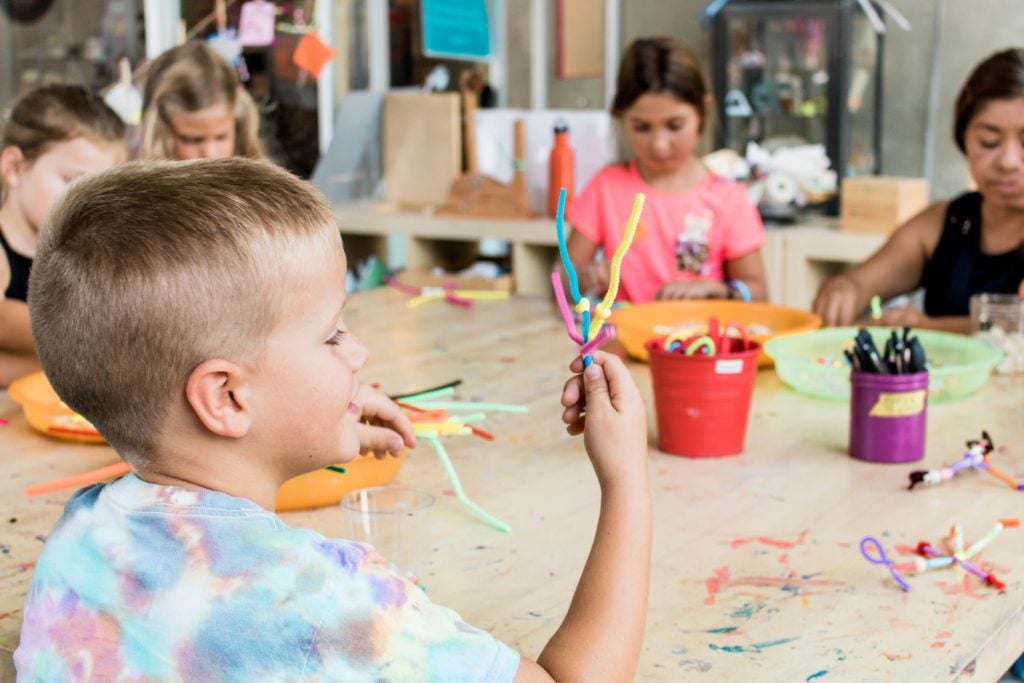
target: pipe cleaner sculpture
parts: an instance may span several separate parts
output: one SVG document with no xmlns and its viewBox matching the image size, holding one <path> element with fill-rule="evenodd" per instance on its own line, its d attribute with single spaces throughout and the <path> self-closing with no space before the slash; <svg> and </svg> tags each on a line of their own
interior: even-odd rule
<svg viewBox="0 0 1024 683">
<path fill-rule="evenodd" d="M 633 240 L 646 196 L 640 192 L 636 195 L 625 233 L 611 260 L 609 286 L 602 301 L 594 306 L 580 292 L 576 273 L 568 254 L 564 225 L 564 209 L 566 190 L 562 188 L 559 195 L 556 217 L 556 223 L 559 251 L 568 279 L 576 313 L 581 315 L 581 324 L 578 331 L 558 272 L 552 272 L 551 277 L 554 294 L 567 329 L 568 336 L 581 347 L 580 352 L 586 368 L 592 363 L 591 352 L 614 335 L 612 328 L 602 328 L 608 318 L 619 288 L 621 263 Z"/>
<path fill-rule="evenodd" d="M 983 431 L 981 439 L 967 441 L 968 449 L 960 460 L 948 467 L 936 470 L 914 471 L 909 474 L 910 482 L 908 489 L 913 489 L 917 484 L 936 485 L 950 480 L 962 472 L 970 469 L 986 471 L 1016 490 L 1024 490 L 1024 483 L 1019 481 L 1000 471 L 991 465 L 990 460 L 995 447 L 991 438 L 987 431 Z"/>
<path fill-rule="evenodd" d="M 931 570 L 959 565 L 966 571 L 976 576 L 990 586 L 1000 590 L 1005 590 L 1005 583 L 996 577 L 994 573 L 986 571 L 969 561 L 1006 528 L 1019 527 L 1019 520 L 1015 519 L 998 520 L 992 528 L 965 551 L 962 531 L 959 524 L 954 524 L 947 539 L 948 554 L 944 554 L 926 541 L 921 541 L 915 549 L 919 556 L 911 562 L 897 563 L 888 558 L 880 542 L 875 537 L 867 536 L 861 540 L 860 549 L 863 556 L 871 563 L 885 565 L 900 588 L 905 591 L 910 591 L 910 585 L 902 578 L 901 573 L 906 572 L 918 574 Z"/>
</svg>

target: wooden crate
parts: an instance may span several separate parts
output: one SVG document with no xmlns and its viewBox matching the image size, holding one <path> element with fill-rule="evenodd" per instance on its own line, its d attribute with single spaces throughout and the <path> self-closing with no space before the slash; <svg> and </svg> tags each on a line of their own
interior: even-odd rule
<svg viewBox="0 0 1024 683">
<path fill-rule="evenodd" d="M 840 226 L 842 230 L 861 232 L 888 234 L 928 205 L 929 182 L 923 178 L 886 176 L 864 176 L 842 180 Z"/>
</svg>

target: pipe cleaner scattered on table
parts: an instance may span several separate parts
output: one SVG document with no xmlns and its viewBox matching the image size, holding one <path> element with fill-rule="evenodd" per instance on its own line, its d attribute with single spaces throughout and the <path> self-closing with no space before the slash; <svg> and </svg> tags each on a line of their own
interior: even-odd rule
<svg viewBox="0 0 1024 683">
<path fill-rule="evenodd" d="M 454 386 L 457 382 L 414 394 L 401 394 L 401 400 L 392 399 L 407 412 L 415 434 L 423 438 L 433 447 L 459 501 L 479 518 L 502 533 L 511 533 L 511 526 L 489 513 L 469 497 L 462 485 L 451 459 L 439 437 L 454 435 L 474 435 L 487 440 L 494 440 L 494 436 L 471 423 L 487 417 L 483 411 L 526 413 L 528 409 L 523 405 L 458 401 L 450 400 L 455 392 Z M 457 416 L 449 415 L 449 410 L 468 410 L 476 412 Z"/>
<path fill-rule="evenodd" d="M 621 263 L 633 240 L 646 196 L 640 192 L 636 195 L 625 233 L 611 260 L 609 286 L 600 304 L 592 305 L 588 298 L 581 295 L 576 272 L 568 254 L 564 224 L 564 209 L 566 190 L 562 188 L 559 195 L 556 217 L 556 226 L 559 250 L 569 283 L 571 295 L 575 304 L 575 312 L 581 315 L 581 323 L 578 331 L 559 275 L 556 271 L 550 275 L 556 299 L 570 338 L 580 346 L 580 353 L 583 357 L 585 367 L 592 363 L 591 353 L 599 346 L 613 336 L 612 328 L 602 327 L 608 318 L 618 292 L 620 281 Z"/>
<path fill-rule="evenodd" d="M 948 481 L 964 471 L 971 470 L 983 470 L 1002 481 L 1015 490 L 1024 490 L 1024 482 L 1019 481 L 992 466 L 990 460 L 995 449 L 994 444 L 989 434 L 983 430 L 981 438 L 977 440 L 969 440 L 966 444 L 968 449 L 960 460 L 948 467 L 934 470 L 922 470 L 914 471 L 909 474 L 910 482 L 908 488 L 913 489 L 917 484 L 935 485 Z"/>
<path fill-rule="evenodd" d="M 941 569 L 957 565 L 997 590 L 1004 590 L 1006 585 L 991 572 L 987 571 L 969 561 L 1005 529 L 1019 526 L 1019 519 L 1004 519 L 997 521 L 993 527 L 968 548 L 964 548 L 962 529 L 958 523 L 953 525 L 946 540 L 948 553 L 944 554 L 926 541 L 921 541 L 916 548 L 916 553 L 920 556 L 909 562 L 894 562 L 888 558 L 880 542 L 872 536 L 866 536 L 861 540 L 860 549 L 863 556 L 871 563 L 885 565 L 900 588 L 905 591 L 910 591 L 910 586 L 902 577 L 902 573 L 911 573 L 918 574 L 935 569 Z"/>
<path fill-rule="evenodd" d="M 413 308 L 432 301 L 443 300 L 451 304 L 467 308 L 472 308 L 476 300 L 504 300 L 509 298 L 509 292 L 502 290 L 482 290 L 460 289 L 449 283 L 442 287 L 417 287 L 401 283 L 391 276 L 384 279 L 391 287 L 414 296 L 407 304 L 407 308 Z"/>
</svg>

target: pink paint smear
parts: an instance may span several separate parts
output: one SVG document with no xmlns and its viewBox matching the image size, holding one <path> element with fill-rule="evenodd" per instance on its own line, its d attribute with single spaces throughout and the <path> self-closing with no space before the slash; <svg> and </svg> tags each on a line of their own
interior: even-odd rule
<svg viewBox="0 0 1024 683">
<path fill-rule="evenodd" d="M 740 537 L 732 539 L 729 543 L 731 548 L 737 548 L 747 544 L 754 543 L 771 546 L 782 549 L 792 548 L 805 542 L 809 530 L 804 529 L 797 539 L 792 541 L 773 538 L 766 536 Z"/>
</svg>

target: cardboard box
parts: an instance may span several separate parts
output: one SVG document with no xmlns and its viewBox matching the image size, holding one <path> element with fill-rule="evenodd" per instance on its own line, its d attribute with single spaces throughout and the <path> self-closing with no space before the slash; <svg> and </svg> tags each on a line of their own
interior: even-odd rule
<svg viewBox="0 0 1024 683">
<path fill-rule="evenodd" d="M 385 198 L 402 206 L 420 208 L 444 203 L 453 182 L 461 174 L 462 150 L 460 97 L 458 93 L 424 93 L 400 91 L 386 93 L 383 104 L 383 163 Z"/>
<path fill-rule="evenodd" d="M 511 275 L 502 275 L 496 278 L 488 278 L 445 273 L 438 274 L 428 269 L 406 269 L 396 276 L 399 283 L 415 287 L 442 287 L 448 284 L 453 284 L 457 289 L 474 290 L 501 291 L 513 292 L 514 281 Z"/>
<path fill-rule="evenodd" d="M 889 234 L 904 222 L 926 207 L 929 200 L 929 182 L 923 178 L 886 176 L 865 176 L 843 179 L 841 189 L 841 207 L 840 226 L 842 230 L 861 232 Z"/>
</svg>

